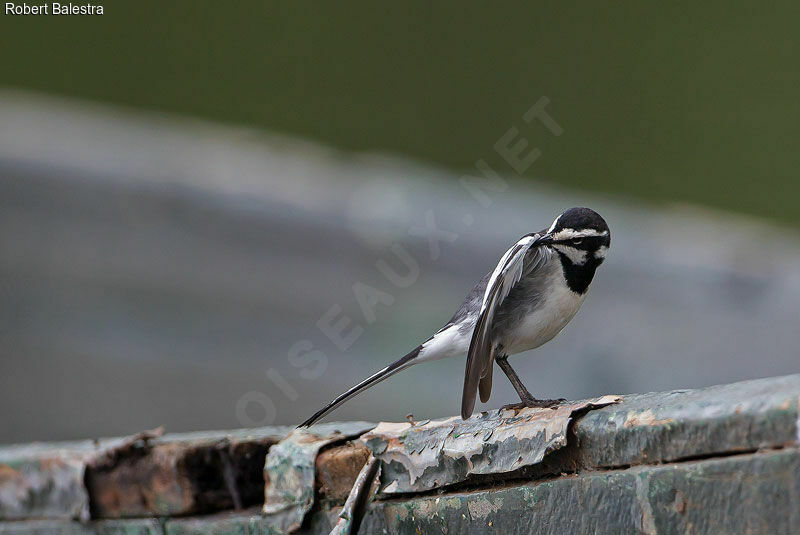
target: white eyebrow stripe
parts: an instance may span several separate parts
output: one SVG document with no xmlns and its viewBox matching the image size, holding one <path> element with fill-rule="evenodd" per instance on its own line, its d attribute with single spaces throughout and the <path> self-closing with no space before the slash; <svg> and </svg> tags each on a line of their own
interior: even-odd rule
<svg viewBox="0 0 800 535">
<path fill-rule="evenodd" d="M 547 232 L 548 234 L 552 232 L 554 230 L 557 225 L 557 224 L 560 219 L 561 215 L 557 216 L 548 229 Z"/>
<path fill-rule="evenodd" d="M 590 237 L 599 237 L 608 235 L 608 231 L 604 231 L 600 232 L 594 229 L 585 229 L 578 231 L 567 227 L 552 235 L 555 240 L 566 240 L 575 238 Z"/>
</svg>

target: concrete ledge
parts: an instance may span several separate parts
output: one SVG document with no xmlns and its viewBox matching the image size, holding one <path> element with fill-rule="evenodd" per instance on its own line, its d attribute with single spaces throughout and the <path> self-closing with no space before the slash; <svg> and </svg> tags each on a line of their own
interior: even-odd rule
<svg viewBox="0 0 800 535">
<path fill-rule="evenodd" d="M 613 467 L 680 460 L 706 456 L 752 451 L 762 448 L 774 448 L 796 443 L 798 439 L 798 402 L 800 391 L 800 374 L 782 377 L 755 380 L 694 390 L 685 390 L 624 396 L 622 403 L 586 413 L 574 426 L 577 460 L 584 467 Z"/>
<path fill-rule="evenodd" d="M 158 436 L 146 433 L 127 438 L 59 444 L 18 445 L 0 448 L 0 533 L 181 535 L 223 533 L 328 533 L 339 519 L 340 510 L 357 475 L 371 454 L 381 465 L 380 491 L 365 512 L 361 533 L 691 533 L 800 533 L 800 374 L 693 390 L 623 396 L 568 403 L 561 408 L 487 412 L 463 422 L 459 418 L 377 426 L 361 422 L 325 424 L 301 431 L 285 428 Z"/>
<path fill-rule="evenodd" d="M 654 533 L 755 534 L 800 533 L 800 450 L 790 449 L 701 461 L 587 473 L 516 486 L 501 486 L 484 490 L 373 503 L 362 528 L 364 533 L 475 533 L 600 534 Z"/>
<path fill-rule="evenodd" d="M 141 440 L 113 449 L 91 459 L 87 464 L 84 480 L 90 497 L 91 517 L 96 518 L 109 518 L 155 516 L 176 516 L 227 509 L 240 509 L 263 502 L 264 482 L 260 474 L 268 449 L 286 434 L 285 430 L 275 428 L 251 432 L 247 431 L 169 436 L 162 440 Z"/>
<path fill-rule="evenodd" d="M 234 507 L 234 494 L 243 502 L 263 501 L 263 479 L 260 472 L 269 446 L 277 442 L 290 431 L 286 426 L 260 429 L 161 435 L 160 430 L 140 433 L 131 437 L 63 443 L 19 445 L 0 447 L 0 520 L 33 518 L 42 519 L 77 519 L 175 515 Z"/>
</svg>

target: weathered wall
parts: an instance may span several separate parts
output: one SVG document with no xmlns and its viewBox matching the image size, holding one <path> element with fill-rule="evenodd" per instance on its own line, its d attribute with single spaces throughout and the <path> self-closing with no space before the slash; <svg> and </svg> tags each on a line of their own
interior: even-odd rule
<svg viewBox="0 0 800 535">
<path fill-rule="evenodd" d="M 124 439 L 64 444 L 28 445 L 0 448 L 0 533 L 189 535 L 193 534 L 328 533 L 338 521 L 341 534 L 364 513 L 360 533 L 539 533 L 544 534 L 619 533 L 800 533 L 800 374 L 695 390 L 601 398 L 567 403 L 556 409 L 503 410 L 478 414 L 471 418 L 373 425 L 361 422 L 319 425 L 305 431 L 277 428 L 185 435 L 161 435 L 157 430 Z M 361 468 L 369 458 L 380 475 L 372 485 L 373 472 Z M 351 486 L 363 491 L 351 493 L 343 518 L 340 513 Z M 377 494 L 364 510 L 358 500 L 371 498 L 370 485 Z"/>
</svg>

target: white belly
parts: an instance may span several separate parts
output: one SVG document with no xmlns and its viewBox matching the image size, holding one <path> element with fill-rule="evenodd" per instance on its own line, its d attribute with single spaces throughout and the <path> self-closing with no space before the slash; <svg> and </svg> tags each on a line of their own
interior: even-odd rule
<svg viewBox="0 0 800 535">
<path fill-rule="evenodd" d="M 512 339 L 505 341 L 504 345 L 508 354 L 514 354 L 538 347 L 549 341 L 557 335 L 575 315 L 585 299 L 586 293 L 578 294 L 570 290 L 563 279 L 559 277 L 556 283 L 549 285 L 549 290 L 545 297 L 543 305 L 525 317 L 518 328 L 514 330 Z"/>
</svg>

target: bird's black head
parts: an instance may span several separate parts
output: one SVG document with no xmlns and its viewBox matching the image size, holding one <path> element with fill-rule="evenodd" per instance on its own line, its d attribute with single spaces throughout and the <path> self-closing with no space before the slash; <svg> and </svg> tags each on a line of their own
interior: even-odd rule
<svg viewBox="0 0 800 535">
<path fill-rule="evenodd" d="M 604 260 L 610 245 L 610 231 L 604 219 L 596 212 L 588 208 L 577 207 L 568 209 L 555 219 L 550 227 L 541 234 L 540 243 L 550 245 L 560 256 L 565 276 L 571 289 L 579 293 L 583 293 L 587 290 L 596 269 Z"/>
</svg>

